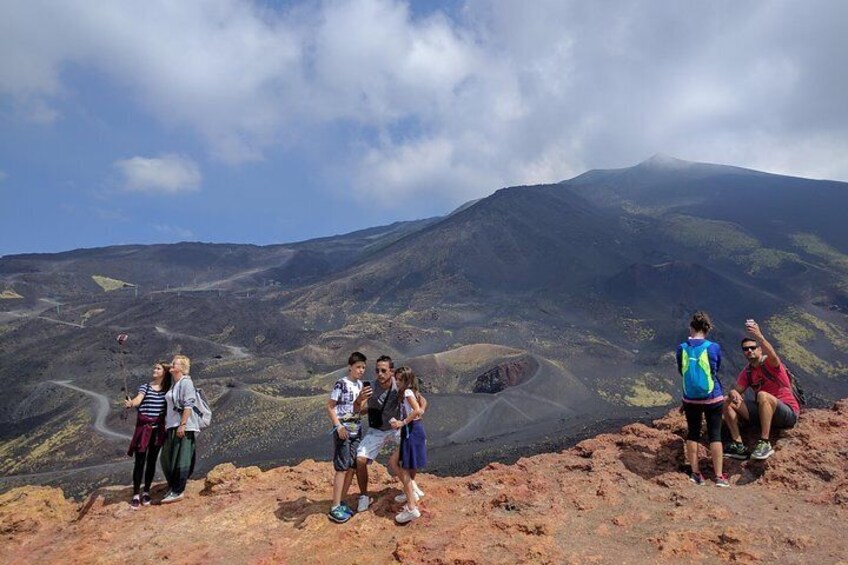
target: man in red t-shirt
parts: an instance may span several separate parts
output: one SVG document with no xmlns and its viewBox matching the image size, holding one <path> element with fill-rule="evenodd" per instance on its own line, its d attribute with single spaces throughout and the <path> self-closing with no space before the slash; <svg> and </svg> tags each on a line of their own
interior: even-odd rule
<svg viewBox="0 0 848 565">
<path fill-rule="evenodd" d="M 771 428 L 792 428 L 796 423 L 800 407 L 792 391 L 791 382 L 788 372 L 771 344 L 764 337 L 757 323 L 750 319 L 746 323 L 746 331 L 750 336 L 742 340 L 741 345 L 748 364 L 740 373 L 735 387 L 728 395 L 729 402 L 725 403 L 723 417 L 731 433 L 732 442 L 726 446 L 724 453 L 726 457 L 737 459 L 748 459 L 748 452 L 743 443 L 739 429 L 739 418 L 751 422 L 759 421 L 761 429 L 761 438 L 750 454 L 750 459 L 763 460 L 774 454 L 774 450 L 769 441 Z M 747 400 L 742 397 L 749 387 L 756 393 L 756 400 Z"/>
</svg>

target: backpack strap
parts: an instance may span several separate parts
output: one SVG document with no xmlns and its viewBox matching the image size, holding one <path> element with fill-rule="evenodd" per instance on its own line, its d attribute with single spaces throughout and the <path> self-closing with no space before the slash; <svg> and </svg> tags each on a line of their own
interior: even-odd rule
<svg viewBox="0 0 848 565">
<path fill-rule="evenodd" d="M 763 372 L 766 377 L 773 382 L 780 383 L 777 377 L 768 369 L 766 360 L 762 362 L 764 363 L 761 364 Z M 790 384 L 791 386 L 792 378 L 787 371 L 787 376 L 789 376 Z"/>
</svg>

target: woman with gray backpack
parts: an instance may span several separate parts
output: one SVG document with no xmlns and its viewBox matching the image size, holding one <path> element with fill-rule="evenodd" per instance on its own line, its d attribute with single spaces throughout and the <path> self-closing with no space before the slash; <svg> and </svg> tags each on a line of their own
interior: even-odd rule
<svg viewBox="0 0 848 565">
<path fill-rule="evenodd" d="M 201 429 L 201 420 L 195 412 L 195 408 L 199 403 L 198 395 L 189 373 L 190 369 L 190 359 L 184 355 L 175 355 L 171 363 L 172 386 L 165 396 L 167 407 L 165 421 L 166 435 L 161 457 L 162 470 L 170 489 L 161 502 L 167 504 L 181 500 L 188 480 L 194 469 L 196 454 L 196 435 Z"/>
</svg>

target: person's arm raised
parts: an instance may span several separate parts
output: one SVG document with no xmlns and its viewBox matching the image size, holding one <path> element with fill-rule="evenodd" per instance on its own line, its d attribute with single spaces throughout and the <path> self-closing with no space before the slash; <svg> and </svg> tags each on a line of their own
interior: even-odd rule
<svg viewBox="0 0 848 565">
<path fill-rule="evenodd" d="M 758 325 L 754 320 L 745 325 L 749 334 L 755 339 L 756 339 L 766 357 L 766 362 L 772 367 L 776 369 L 781 365 L 781 360 L 771 343 L 766 339 Z"/>
</svg>

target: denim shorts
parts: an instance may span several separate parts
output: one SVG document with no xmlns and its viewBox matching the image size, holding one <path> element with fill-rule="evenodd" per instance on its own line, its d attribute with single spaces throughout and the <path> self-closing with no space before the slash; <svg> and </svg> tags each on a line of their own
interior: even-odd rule
<svg viewBox="0 0 848 565">
<path fill-rule="evenodd" d="M 359 447 L 361 436 L 361 432 L 354 435 L 349 433 L 348 438 L 344 440 L 340 439 L 337 432 L 333 432 L 334 448 L 333 464 L 336 471 L 344 471 L 356 467 L 356 454 Z"/>
</svg>

